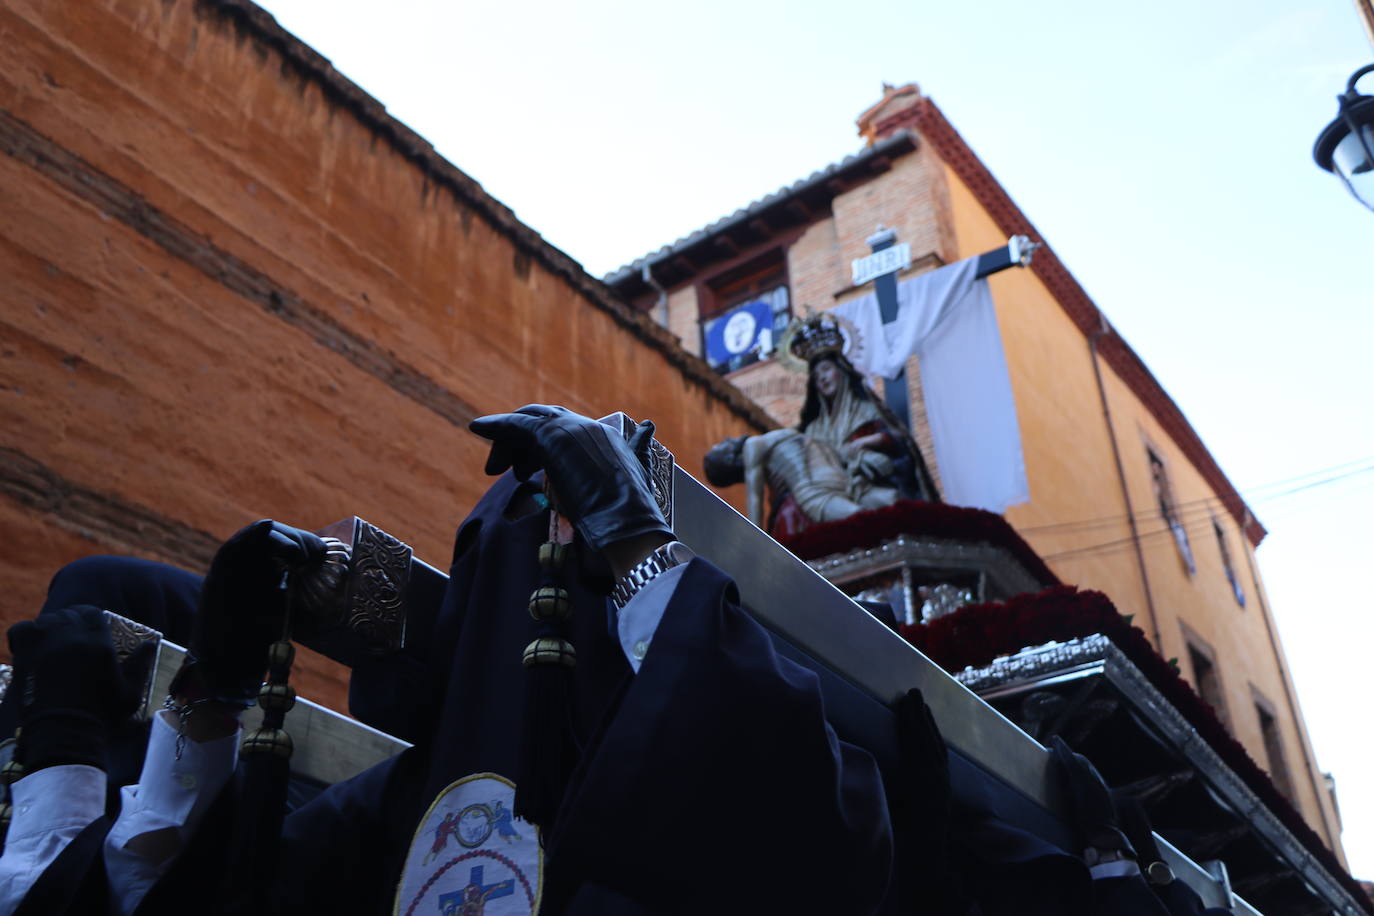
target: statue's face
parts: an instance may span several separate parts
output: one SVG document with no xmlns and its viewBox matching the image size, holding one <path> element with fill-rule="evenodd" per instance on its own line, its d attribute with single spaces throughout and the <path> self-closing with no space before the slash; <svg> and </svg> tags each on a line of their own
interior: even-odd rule
<svg viewBox="0 0 1374 916">
<path fill-rule="evenodd" d="M 838 391 L 842 380 L 842 374 L 835 362 L 827 359 L 817 363 L 813 371 L 818 392 L 827 399 L 833 398 Z"/>
</svg>

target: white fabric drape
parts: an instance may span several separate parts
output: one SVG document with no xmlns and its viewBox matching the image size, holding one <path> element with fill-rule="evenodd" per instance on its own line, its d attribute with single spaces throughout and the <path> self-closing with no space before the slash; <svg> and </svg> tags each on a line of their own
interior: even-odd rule
<svg viewBox="0 0 1374 916">
<path fill-rule="evenodd" d="M 977 259 L 973 257 L 902 282 L 897 286 L 898 312 L 894 322 L 883 326 L 875 293 L 836 306 L 832 311 L 852 324 L 858 333 L 849 350 L 850 362 L 861 372 L 895 379 L 912 355 L 920 357 L 925 403 L 946 502 L 998 512 L 1029 499 L 1018 421 L 994 307 L 986 280 L 976 279 Z"/>
</svg>

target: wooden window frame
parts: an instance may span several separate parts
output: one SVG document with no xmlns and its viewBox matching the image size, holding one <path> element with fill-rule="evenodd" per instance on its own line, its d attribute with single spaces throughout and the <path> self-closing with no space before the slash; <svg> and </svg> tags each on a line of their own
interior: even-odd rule
<svg viewBox="0 0 1374 916">
<path fill-rule="evenodd" d="M 1253 684 L 1249 684 L 1261 736 L 1268 773 L 1276 789 L 1296 806 L 1296 787 L 1290 766 L 1281 722 L 1276 706 Z M 1266 729 L 1266 718 L 1272 727 Z"/>
<path fill-rule="evenodd" d="M 1189 671 L 1194 688 L 1199 696 L 1212 707 L 1218 718 L 1228 730 L 1234 732 L 1229 707 L 1226 698 L 1225 684 L 1217 658 L 1217 654 L 1210 644 L 1185 622 L 1179 622 L 1188 656 Z M 1196 665 L 1195 656 L 1199 657 L 1206 662 L 1215 691 L 1207 689 Z M 1214 693 L 1211 698 L 1207 693 Z"/>
<path fill-rule="evenodd" d="M 1232 595 L 1239 607 L 1245 610 L 1247 604 L 1245 591 L 1235 568 L 1226 539 L 1225 529 L 1220 519 L 1214 513 L 1211 517 L 1212 527 L 1217 539 L 1217 543 L 1224 573 L 1231 588 Z"/>
<path fill-rule="evenodd" d="M 1162 452 L 1142 430 L 1142 436 L 1153 503 L 1160 514 L 1160 519 L 1171 535 L 1183 566 L 1190 577 L 1196 574 L 1197 569 L 1195 555 L 1186 525 L 1179 511 L 1178 502 L 1174 493 L 1169 465 Z M 1157 464 L 1161 471 L 1157 479 L 1154 468 Z"/>
</svg>

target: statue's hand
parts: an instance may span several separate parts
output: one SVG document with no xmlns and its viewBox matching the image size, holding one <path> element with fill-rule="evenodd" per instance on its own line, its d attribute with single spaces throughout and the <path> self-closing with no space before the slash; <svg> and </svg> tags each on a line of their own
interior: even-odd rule
<svg viewBox="0 0 1374 916">
<path fill-rule="evenodd" d="M 894 465 L 892 459 L 883 453 L 865 449 L 860 449 L 846 456 L 848 469 L 851 473 L 873 481 L 882 481 L 891 477 L 894 472 Z"/>
</svg>

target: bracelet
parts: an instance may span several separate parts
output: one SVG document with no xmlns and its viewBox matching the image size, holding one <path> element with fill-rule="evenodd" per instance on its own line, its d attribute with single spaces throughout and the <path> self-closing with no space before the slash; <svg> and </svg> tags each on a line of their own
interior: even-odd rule
<svg viewBox="0 0 1374 916">
<path fill-rule="evenodd" d="M 175 750 L 175 760 L 181 761 L 187 740 L 186 729 L 187 722 L 196 711 L 212 704 L 219 705 L 223 702 L 212 697 L 191 700 L 179 705 L 172 695 L 167 695 L 163 702 L 163 708 L 173 713 L 178 720 Z M 220 710 L 223 725 L 236 729 L 239 723 L 236 715 Z"/>
<path fill-rule="evenodd" d="M 243 709 L 253 706 L 256 702 L 256 690 L 250 695 L 227 696 L 213 692 L 207 684 L 203 663 L 188 649 L 180 667 L 169 686 L 169 695 L 186 697 L 190 701 L 209 700 Z"/>
<path fill-rule="evenodd" d="M 696 554 L 684 544 L 678 541 L 670 541 L 654 550 L 616 583 L 611 594 L 611 598 L 618 612 L 623 609 L 630 599 L 652 580 L 670 568 L 689 562 Z"/>
<path fill-rule="evenodd" d="M 251 699 L 245 701 L 240 698 L 227 698 L 212 694 L 205 683 L 204 672 L 194 654 L 188 651 L 169 688 L 171 692 L 164 699 L 163 708 L 175 714 L 178 720 L 175 757 L 178 762 L 182 759 L 187 739 L 186 726 L 191 715 L 201 708 L 214 704 L 219 707 L 232 707 L 241 711 L 254 703 Z M 237 715 L 225 711 L 221 708 L 219 713 L 223 718 L 222 724 L 233 729 L 238 727 Z M 177 695 L 187 699 L 179 705 L 174 699 Z"/>
</svg>

